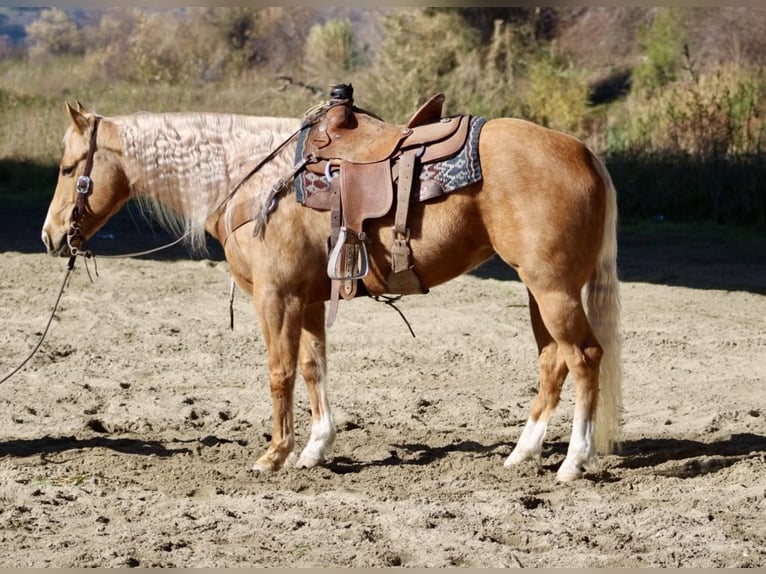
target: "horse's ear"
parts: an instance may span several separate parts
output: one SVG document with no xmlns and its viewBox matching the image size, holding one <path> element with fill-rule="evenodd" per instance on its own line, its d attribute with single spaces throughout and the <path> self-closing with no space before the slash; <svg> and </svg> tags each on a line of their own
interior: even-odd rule
<svg viewBox="0 0 766 574">
<path fill-rule="evenodd" d="M 71 107 L 67 101 L 66 106 L 68 114 L 72 122 L 73 127 L 81 134 L 85 133 L 88 127 L 87 119 L 80 110 L 76 110 Z"/>
<path fill-rule="evenodd" d="M 79 112 L 84 114 L 89 112 L 91 110 L 86 109 L 86 107 L 78 100 L 76 101 L 77 107 L 77 109 Z"/>
</svg>

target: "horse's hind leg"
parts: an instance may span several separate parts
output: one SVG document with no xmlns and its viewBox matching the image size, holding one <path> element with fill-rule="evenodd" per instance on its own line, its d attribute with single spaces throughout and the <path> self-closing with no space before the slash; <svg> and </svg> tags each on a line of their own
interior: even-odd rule
<svg viewBox="0 0 766 574">
<path fill-rule="evenodd" d="M 326 346 L 325 341 L 324 302 L 308 306 L 305 314 L 299 349 L 299 365 L 307 387 L 312 415 L 311 436 L 295 466 L 302 468 L 310 468 L 324 461 L 331 451 L 336 435 L 336 430 L 327 396 L 326 381 Z"/>
<path fill-rule="evenodd" d="M 525 426 L 514 449 L 503 465 L 510 466 L 528 460 L 541 461 L 542 447 L 548 424 L 552 414 L 559 402 L 561 389 L 568 371 L 563 355 L 559 350 L 558 345 L 552 337 L 542 321 L 538 304 L 532 294 L 528 291 L 530 315 L 533 331 L 538 348 L 539 378 L 539 384 L 538 393 Z"/>
<path fill-rule="evenodd" d="M 603 352 L 592 331 L 584 311 L 579 291 L 567 292 L 553 291 L 535 294 L 542 318 L 548 331 L 558 346 L 558 350 L 574 380 L 575 392 L 575 405 L 572 432 L 566 457 L 558 471 L 557 478 L 562 481 L 569 481 L 583 477 L 584 466 L 595 459 L 596 450 L 593 438 L 595 414 L 598 400 L 599 380 L 599 366 Z"/>
</svg>

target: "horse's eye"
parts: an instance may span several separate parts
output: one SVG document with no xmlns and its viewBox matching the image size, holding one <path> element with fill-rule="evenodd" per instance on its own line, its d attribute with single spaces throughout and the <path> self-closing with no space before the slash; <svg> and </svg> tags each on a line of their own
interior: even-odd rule
<svg viewBox="0 0 766 574">
<path fill-rule="evenodd" d="M 73 166 L 62 166 L 61 168 L 61 172 L 62 176 L 69 176 L 73 174 L 75 167 Z"/>
</svg>

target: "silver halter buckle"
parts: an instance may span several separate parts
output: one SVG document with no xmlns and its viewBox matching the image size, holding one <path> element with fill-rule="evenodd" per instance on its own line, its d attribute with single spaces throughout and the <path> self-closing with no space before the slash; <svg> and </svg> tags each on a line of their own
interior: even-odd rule
<svg viewBox="0 0 766 574">
<path fill-rule="evenodd" d="M 76 189 L 77 193 L 81 194 L 85 194 L 89 193 L 92 187 L 92 179 L 88 176 L 83 175 L 78 177 L 76 184 Z"/>
</svg>

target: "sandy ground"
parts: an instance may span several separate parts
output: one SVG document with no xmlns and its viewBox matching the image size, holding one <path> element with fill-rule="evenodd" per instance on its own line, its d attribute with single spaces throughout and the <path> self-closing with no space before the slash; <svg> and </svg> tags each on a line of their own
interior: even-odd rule
<svg viewBox="0 0 766 574">
<path fill-rule="evenodd" d="M 554 472 L 564 457 L 571 424 L 573 388 L 568 384 L 547 438 L 543 465 L 502 466 L 524 423 L 535 392 L 536 362 L 523 285 L 494 263 L 421 296 L 404 298 L 400 306 L 416 332 L 414 340 L 394 310 L 366 298 L 343 304 L 329 338 L 331 396 L 339 431 L 333 458 L 324 467 L 253 477 L 248 468 L 267 445 L 271 421 L 264 348 L 248 299 L 240 293 L 235 300 L 235 329 L 228 330 L 228 268 L 219 258 L 193 259 L 178 251 L 160 259 L 101 259 L 92 283 L 80 261 L 42 349 L 22 371 L 0 386 L 0 567 L 171 566 L 632 566 L 766 566 L 766 261 L 748 249 L 734 252 L 662 238 L 653 243 L 627 236 L 621 244 L 625 385 L 623 448 L 575 484 L 557 484 Z M 13 368 L 36 344 L 64 274 L 65 262 L 43 255 L 36 236 L 41 220 L 13 227 L 0 257 L 0 377 Z M 300 447 L 310 430 L 307 395 L 299 380 L 296 419 Z M 101 252 L 139 246 L 118 227 L 101 235 Z"/>
</svg>

